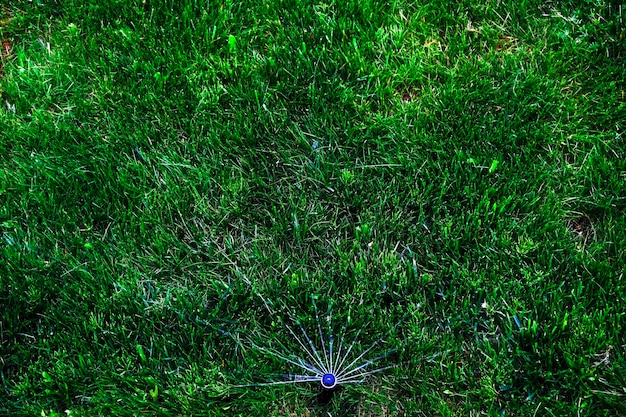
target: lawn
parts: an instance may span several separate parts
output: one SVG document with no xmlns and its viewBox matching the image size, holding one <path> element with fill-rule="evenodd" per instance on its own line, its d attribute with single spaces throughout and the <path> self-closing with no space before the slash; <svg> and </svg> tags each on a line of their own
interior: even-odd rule
<svg viewBox="0 0 626 417">
<path fill-rule="evenodd" d="M 389 1 L 215 0 L 14 0 L 0 6 L 0 416 L 624 416 L 626 412 L 626 11 L 617 1 Z M 370 369 L 386 368 L 328 394 L 315 382 L 249 386 L 281 381 L 302 368 L 277 356 L 311 358 L 305 351 L 311 344 L 327 355 L 332 333 L 337 351 L 361 362 L 381 357 Z"/>
</svg>

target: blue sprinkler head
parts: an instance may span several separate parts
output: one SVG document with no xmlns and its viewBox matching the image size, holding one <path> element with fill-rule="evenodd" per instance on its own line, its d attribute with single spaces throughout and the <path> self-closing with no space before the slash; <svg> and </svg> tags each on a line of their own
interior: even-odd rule
<svg viewBox="0 0 626 417">
<path fill-rule="evenodd" d="M 331 373 L 327 373 L 322 376 L 321 381 L 322 386 L 324 389 L 331 390 L 335 388 L 337 383 L 335 375 Z"/>
</svg>

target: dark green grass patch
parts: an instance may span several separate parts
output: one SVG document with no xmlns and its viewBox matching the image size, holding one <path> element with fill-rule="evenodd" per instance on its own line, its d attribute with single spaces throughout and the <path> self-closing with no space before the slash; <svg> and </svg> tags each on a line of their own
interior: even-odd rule
<svg viewBox="0 0 626 417">
<path fill-rule="evenodd" d="M 626 244 L 624 25 L 618 7 L 598 2 L 514 2 L 481 5 L 475 2 L 225 2 L 139 1 L 17 1 L 0 9 L 0 40 L 11 49 L 2 52 L 0 92 L 0 415 L 135 415 L 541 415 L 621 415 L 626 413 L 624 248 Z M 295 370 L 254 349 L 246 341 L 264 339 L 290 350 L 300 347 L 268 312 L 258 295 L 314 326 L 309 300 L 314 294 L 322 305 L 332 304 L 337 320 L 351 313 L 351 329 L 366 325 L 359 348 L 388 333 L 382 346 L 398 350 L 391 359 L 400 366 L 341 389 L 328 405 L 317 402 L 318 385 L 233 388 L 237 380 L 260 381 Z"/>
</svg>

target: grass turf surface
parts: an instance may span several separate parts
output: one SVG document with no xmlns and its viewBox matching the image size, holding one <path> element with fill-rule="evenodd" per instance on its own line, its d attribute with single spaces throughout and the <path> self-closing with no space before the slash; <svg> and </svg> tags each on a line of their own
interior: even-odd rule
<svg viewBox="0 0 626 417">
<path fill-rule="evenodd" d="M 482 5 L 472 1 L 347 1 L 343 2 L 259 1 L 246 2 L 70 0 L 42 2 L 16 1 L 0 8 L 2 59 L 0 127 L 0 414 L 7 415 L 163 415 L 331 415 L 335 416 L 456 415 L 622 415 L 626 413 L 625 253 L 626 242 L 625 31 L 619 6 L 597 1 L 521 1 Z M 342 390 L 326 405 L 315 404 L 316 385 L 227 389 L 241 378 L 250 381 L 290 370 L 255 350 L 245 350 L 219 330 L 230 325 L 243 339 L 261 335 L 297 348 L 254 293 L 310 319 L 309 296 L 334 303 L 338 317 L 350 310 L 354 326 L 367 325 L 362 344 L 373 342 L 409 312 L 409 318 L 384 340 L 398 349 L 399 367 Z"/>
</svg>

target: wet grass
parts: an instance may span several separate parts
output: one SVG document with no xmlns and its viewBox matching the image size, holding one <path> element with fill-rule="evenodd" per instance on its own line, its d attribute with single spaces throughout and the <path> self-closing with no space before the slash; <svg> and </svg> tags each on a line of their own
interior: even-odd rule
<svg viewBox="0 0 626 417">
<path fill-rule="evenodd" d="M 236 2 L 105 0 L 31 2 L 18 0 L 0 8 L 0 384 L 0 415 L 168 415 L 207 416 L 318 415 L 322 416 L 621 415 L 626 413 L 625 319 L 626 175 L 624 124 L 626 118 L 624 25 L 620 7 L 599 1 L 511 2 L 484 5 L 473 2 L 348 1 L 311 4 L 300 0 Z M 316 328 L 310 305 L 312 295 L 342 323 L 350 313 L 350 332 L 363 326 L 359 348 L 389 333 L 380 349 L 396 352 L 386 361 L 401 365 L 340 389 L 326 405 L 318 401 L 319 383 L 231 389 L 238 381 L 257 382 L 295 370 L 249 346 L 260 339 L 291 350 L 299 348 L 280 320 L 297 318 Z M 273 318 L 257 293 L 283 312 Z"/>
</svg>

